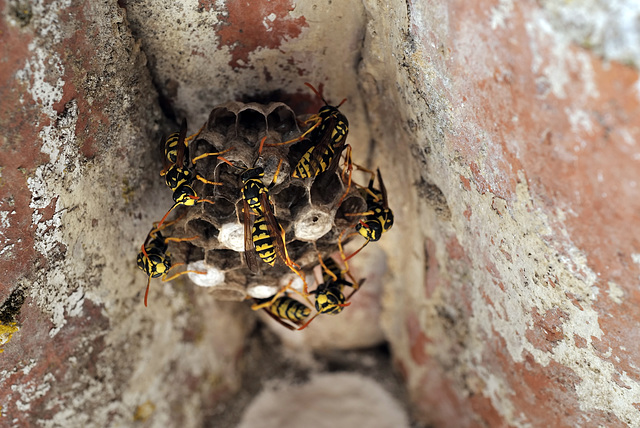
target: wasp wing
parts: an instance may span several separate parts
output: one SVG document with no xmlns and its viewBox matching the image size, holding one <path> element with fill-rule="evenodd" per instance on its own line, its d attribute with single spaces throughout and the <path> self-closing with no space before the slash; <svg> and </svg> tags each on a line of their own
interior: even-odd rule
<svg viewBox="0 0 640 428">
<path fill-rule="evenodd" d="M 246 201 L 247 200 L 243 200 L 243 213 L 244 235 L 244 256 L 246 264 L 250 271 L 255 273 L 259 271 L 257 260 L 252 237 L 252 222 L 251 218 L 250 209 Z"/>
<path fill-rule="evenodd" d="M 379 168 L 377 170 L 377 175 L 380 187 L 380 190 L 382 194 L 382 203 L 384 208 L 387 209 L 389 208 L 387 198 L 387 194 L 385 186 L 383 181 L 381 175 Z"/>
<path fill-rule="evenodd" d="M 328 171 L 334 169 L 337 164 L 336 160 L 339 158 L 344 146 L 346 136 L 336 145 L 334 145 L 331 137 L 334 130 L 339 121 L 335 115 L 330 115 L 328 118 L 324 119 L 320 125 L 323 131 L 317 142 L 312 140 L 314 146 L 310 155 L 309 164 L 310 176 L 313 177 L 324 171 Z M 334 153 L 328 165 L 323 169 L 322 164 L 326 162 L 326 157 L 330 150 Z"/>
<path fill-rule="evenodd" d="M 269 196 L 267 192 L 261 192 L 260 199 L 261 207 L 269 235 L 273 238 L 276 254 L 284 261 L 287 266 L 291 266 L 293 263 L 289 258 L 286 247 L 285 236 L 285 232 L 284 230 L 275 217 L 272 206 L 269 200 Z"/>
<path fill-rule="evenodd" d="M 166 155 L 166 141 L 165 134 L 161 136 L 160 144 L 162 152 L 163 165 L 163 169 L 160 174 L 162 176 L 166 175 L 167 172 L 171 166 L 171 165 Z"/>
<path fill-rule="evenodd" d="M 177 145 L 177 149 L 176 164 L 181 170 L 184 165 L 184 160 L 186 145 L 185 141 L 187 132 L 187 123 L 186 119 L 183 119 L 181 126 L 178 140 Z"/>
</svg>

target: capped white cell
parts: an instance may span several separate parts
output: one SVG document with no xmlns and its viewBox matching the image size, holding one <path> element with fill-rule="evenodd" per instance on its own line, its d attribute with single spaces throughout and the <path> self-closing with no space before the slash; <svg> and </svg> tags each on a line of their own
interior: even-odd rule
<svg viewBox="0 0 640 428">
<path fill-rule="evenodd" d="M 188 264 L 188 271 L 207 272 L 204 274 L 189 272 L 188 275 L 189 279 L 198 286 L 205 287 L 214 287 L 224 283 L 225 279 L 225 273 L 222 271 L 214 267 L 206 265 L 204 260 L 199 261 Z"/>
<path fill-rule="evenodd" d="M 270 285 L 264 284 L 257 284 L 249 286 L 247 290 L 247 294 L 252 297 L 258 299 L 266 299 L 271 297 L 275 295 L 279 291 L 279 287 L 275 284 Z"/>
<path fill-rule="evenodd" d="M 220 229 L 218 237 L 219 242 L 226 247 L 234 251 L 240 252 L 244 251 L 244 227 L 242 224 L 235 222 L 231 223 L 225 223 Z"/>
</svg>

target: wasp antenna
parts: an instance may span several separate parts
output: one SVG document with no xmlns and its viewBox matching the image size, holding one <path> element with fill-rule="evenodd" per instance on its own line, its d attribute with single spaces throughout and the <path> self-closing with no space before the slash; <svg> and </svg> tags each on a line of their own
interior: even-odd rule
<svg viewBox="0 0 640 428">
<path fill-rule="evenodd" d="M 335 107 L 338 108 L 347 101 L 347 98 L 345 98 Z"/>
<path fill-rule="evenodd" d="M 218 156 L 218 159 L 222 161 L 235 168 L 239 168 L 237 166 L 233 165 L 234 164 L 225 158 L 221 156 Z"/>
<path fill-rule="evenodd" d="M 172 211 L 173 209 L 179 205 L 178 203 L 174 203 L 174 204 L 167 212 L 161 220 L 158 225 L 157 229 L 161 229 L 160 228 L 168 216 Z"/>
<path fill-rule="evenodd" d="M 348 256 L 343 260 L 345 263 L 359 253 L 370 241 L 371 240 L 367 240 L 359 249 L 350 255 Z"/>
<path fill-rule="evenodd" d="M 316 312 L 316 314 L 312 317 L 303 325 L 297 329 L 299 331 L 305 329 L 320 313 L 321 312 Z"/>
<path fill-rule="evenodd" d="M 267 136 L 264 136 L 261 141 L 259 146 L 258 155 L 260 155 L 262 151 L 264 144 L 267 138 Z"/>
<path fill-rule="evenodd" d="M 146 239 L 144 244 L 143 242 L 141 253 L 142 252 L 147 259 L 148 259 L 148 255 L 145 248 L 145 243 L 146 245 L 147 241 Z"/>
<path fill-rule="evenodd" d="M 274 174 L 274 176 L 272 180 L 272 183 L 270 187 L 275 185 L 277 181 L 277 178 L 279 174 L 283 161 L 282 157 L 279 161 L 278 165 Z"/>
<path fill-rule="evenodd" d="M 321 98 L 325 105 L 328 105 L 328 103 L 324 98 L 323 96 L 314 86 L 307 82 L 303 83 L 310 88 L 319 98 Z"/>
<path fill-rule="evenodd" d="M 148 297 L 148 295 L 150 287 L 150 283 L 151 277 L 149 277 L 145 293 L 144 302 L 145 307 L 148 307 L 147 301 Z"/>
</svg>

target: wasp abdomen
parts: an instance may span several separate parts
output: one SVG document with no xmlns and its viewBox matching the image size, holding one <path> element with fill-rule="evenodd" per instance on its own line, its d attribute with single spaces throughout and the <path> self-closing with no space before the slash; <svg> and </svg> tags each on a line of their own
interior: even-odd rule
<svg viewBox="0 0 640 428">
<path fill-rule="evenodd" d="M 308 317 L 311 311 L 306 305 L 294 299 L 287 296 L 283 296 L 275 300 L 269 308 L 269 311 L 276 316 L 285 319 L 295 322 L 299 322 Z"/>
</svg>

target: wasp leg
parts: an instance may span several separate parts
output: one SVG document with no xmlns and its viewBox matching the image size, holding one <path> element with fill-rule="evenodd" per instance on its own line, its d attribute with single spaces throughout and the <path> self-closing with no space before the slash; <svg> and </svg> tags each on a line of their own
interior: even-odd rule
<svg viewBox="0 0 640 428">
<path fill-rule="evenodd" d="M 205 153 L 196 157 L 192 160 L 192 164 L 194 164 L 195 165 L 197 161 L 210 156 L 215 156 L 221 158 L 223 158 L 219 155 L 229 152 L 235 147 L 230 147 L 230 148 L 223 150 L 219 152 L 215 152 Z"/>
<path fill-rule="evenodd" d="M 359 233 L 354 231 L 348 235 L 343 239 L 342 239 L 344 232 L 349 229 L 344 229 L 340 234 L 338 238 L 338 243 L 339 249 L 343 262 L 345 265 L 345 271 L 349 271 L 348 260 L 350 259 L 361 251 L 370 241 L 368 240 L 355 252 L 348 256 L 345 255 L 344 250 L 342 243 L 345 240 L 355 236 L 359 235 Z"/>
<path fill-rule="evenodd" d="M 313 307 L 315 305 L 309 300 L 308 295 L 309 294 L 305 295 L 294 288 L 288 286 L 291 291 L 295 293 L 306 301 L 309 305 Z"/>
<path fill-rule="evenodd" d="M 288 258 L 288 254 L 286 254 L 286 246 L 285 248 L 285 252 L 286 258 L 285 263 L 289 268 L 291 270 L 302 280 L 303 284 L 303 294 L 305 297 L 309 295 L 308 289 L 308 285 L 306 281 L 306 277 L 304 273 L 300 270 L 300 266 L 293 262 Z"/>
<path fill-rule="evenodd" d="M 167 212 L 160 221 L 157 226 L 156 230 L 161 230 L 164 222 L 168 216 L 176 207 L 180 205 L 180 203 L 174 203 L 174 204 Z"/>
<path fill-rule="evenodd" d="M 278 166 L 274 174 L 274 176 L 271 183 L 268 187 L 269 189 L 274 186 L 277 182 L 277 178 L 279 174 L 281 168 L 282 162 L 283 164 L 283 159 L 280 159 Z"/>
<path fill-rule="evenodd" d="M 316 312 L 313 317 L 312 317 L 303 325 L 297 329 L 299 331 L 305 329 L 320 313 L 321 312 Z"/>
<path fill-rule="evenodd" d="M 354 165 L 357 169 L 370 174 L 371 175 L 370 182 L 373 182 L 375 177 L 375 172 L 371 170 L 367 169 L 367 168 L 355 163 L 353 163 L 353 167 Z"/>
<path fill-rule="evenodd" d="M 158 226 L 160 222 L 154 222 L 152 231 L 148 234 L 153 235 L 154 235 L 158 232 L 178 222 L 183 219 L 186 215 L 188 213 L 184 213 L 177 218 L 171 221 L 164 223 L 164 226 L 161 228 Z"/>
<path fill-rule="evenodd" d="M 219 186 L 223 185 L 223 183 L 210 181 L 198 174 L 196 174 L 195 179 L 207 184 Z"/>
<path fill-rule="evenodd" d="M 347 144 L 346 146 L 345 161 L 345 166 L 341 173 L 341 177 L 344 184 L 345 178 L 344 179 L 345 171 L 345 167 L 348 172 L 348 176 L 346 190 L 338 203 L 339 206 L 341 204 L 349 192 L 351 187 L 352 181 L 352 175 L 353 165 L 351 157 L 351 145 Z"/>
<path fill-rule="evenodd" d="M 372 210 L 368 211 L 359 213 L 346 213 L 343 215 L 348 216 L 363 216 L 372 215 L 376 213 Z"/>
<path fill-rule="evenodd" d="M 161 279 L 163 282 L 167 282 L 172 280 L 184 274 L 190 273 L 203 274 L 207 274 L 207 272 L 190 270 L 186 270 L 177 273 L 169 277 L 165 276 L 169 273 L 168 272 L 164 275 L 163 275 Z M 174 265 L 170 268 L 172 269 L 179 266 L 184 265 L 184 263 L 179 263 Z"/>
<path fill-rule="evenodd" d="M 146 307 L 148 306 L 147 302 L 149 290 L 150 288 L 150 284 L 151 278 L 149 275 L 148 280 L 148 282 L 146 288 L 144 299 L 144 306 Z"/>
<path fill-rule="evenodd" d="M 198 137 L 199 135 L 203 130 L 206 126 L 206 121 L 205 124 L 194 134 L 185 138 L 185 145 L 188 146 L 188 143 L 192 140 Z"/>
<path fill-rule="evenodd" d="M 298 137 L 284 142 L 276 143 L 265 144 L 265 146 L 270 147 L 275 147 L 294 143 L 302 140 L 310 133 L 319 126 L 322 121 L 317 114 L 310 117 L 305 123 L 310 122 L 315 122 L 311 127 Z"/>
<path fill-rule="evenodd" d="M 291 280 L 288 285 L 279 290 L 273 297 L 272 299 L 266 302 L 260 303 L 254 303 L 251 308 L 255 311 L 255 310 L 259 310 L 264 308 L 269 307 L 283 294 L 289 289 L 293 290 L 290 286 L 293 280 Z"/>
<path fill-rule="evenodd" d="M 198 238 L 198 236 L 194 236 L 192 237 L 186 238 L 182 238 L 168 237 L 164 239 L 165 243 L 172 242 L 182 242 L 194 240 Z"/>
<path fill-rule="evenodd" d="M 338 279 L 337 275 L 329 269 L 328 269 L 323 260 L 320 254 L 318 252 L 318 258 L 321 265 L 323 269 L 332 279 L 332 281 L 337 281 Z M 341 255 L 343 254 L 341 251 Z"/>
</svg>

